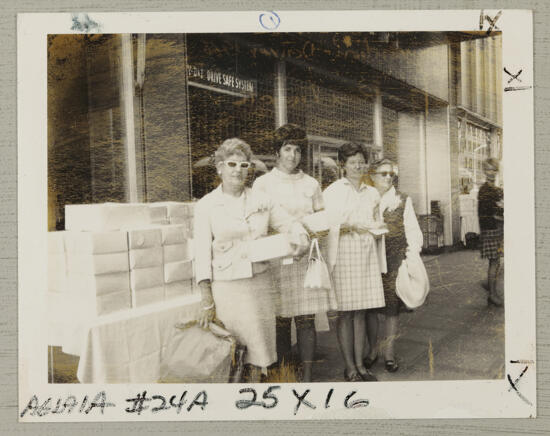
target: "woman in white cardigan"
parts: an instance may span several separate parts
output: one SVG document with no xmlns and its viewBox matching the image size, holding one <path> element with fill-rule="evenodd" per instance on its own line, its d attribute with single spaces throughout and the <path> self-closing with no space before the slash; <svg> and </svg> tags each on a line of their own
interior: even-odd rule
<svg viewBox="0 0 550 436">
<path fill-rule="evenodd" d="M 359 144 L 345 143 L 338 151 L 338 159 L 344 170 L 345 176 L 328 186 L 324 192 L 325 208 L 331 224 L 328 240 L 328 261 L 332 274 L 338 305 L 337 335 L 345 365 L 344 377 L 346 381 L 376 381 L 376 377 L 364 366 L 363 361 L 366 338 L 366 310 L 384 307 L 385 303 L 376 242 L 374 234 L 383 227 L 375 218 L 375 210 L 379 197 L 377 190 L 362 182 L 367 156 L 363 148 Z"/>
<path fill-rule="evenodd" d="M 308 236 L 303 226 L 265 195 L 245 188 L 252 153 L 249 145 L 237 137 L 223 142 L 215 153 L 216 167 L 222 182 L 218 187 L 198 201 L 195 208 L 194 227 L 195 266 L 196 280 L 201 290 L 202 306 L 201 325 L 205 326 L 216 317 L 248 349 L 244 362 L 256 368 L 251 372 L 256 380 L 259 373 L 258 368 L 266 368 L 277 360 L 275 341 L 275 300 L 277 293 L 268 270 L 269 262 L 252 262 L 249 257 L 249 241 L 265 236 L 270 229 L 289 233 L 289 237 L 295 247 L 295 254 L 304 253 L 308 245 Z"/>
</svg>

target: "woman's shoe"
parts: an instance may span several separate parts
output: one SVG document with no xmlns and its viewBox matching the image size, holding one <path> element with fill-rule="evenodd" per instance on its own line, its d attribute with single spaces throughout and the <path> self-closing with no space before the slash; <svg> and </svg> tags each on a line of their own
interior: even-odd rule
<svg viewBox="0 0 550 436">
<path fill-rule="evenodd" d="M 372 359 L 367 356 L 363 361 L 365 368 L 369 369 L 375 364 L 378 359 L 378 355 L 377 355 Z"/>
<path fill-rule="evenodd" d="M 359 373 L 360 376 L 363 381 L 370 382 L 378 381 L 377 377 L 371 372 L 367 369 L 364 373 Z"/>
<path fill-rule="evenodd" d="M 386 360 L 385 363 L 385 368 L 388 372 L 392 373 L 396 372 L 399 368 L 399 366 L 396 359 L 391 359 L 393 360 Z"/>
<path fill-rule="evenodd" d="M 345 381 L 352 382 L 364 381 L 361 375 L 357 372 L 352 373 L 352 375 L 349 375 L 345 369 L 344 372 L 344 377 Z"/>
</svg>

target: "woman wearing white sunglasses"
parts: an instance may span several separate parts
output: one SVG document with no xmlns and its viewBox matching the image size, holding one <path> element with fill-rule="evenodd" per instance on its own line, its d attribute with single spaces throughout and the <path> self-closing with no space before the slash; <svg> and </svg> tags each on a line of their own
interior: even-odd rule
<svg viewBox="0 0 550 436">
<path fill-rule="evenodd" d="M 281 302 L 277 319 L 277 351 L 279 364 L 289 363 L 291 352 L 291 322 L 294 317 L 296 327 L 297 347 L 301 365 L 301 382 L 310 382 L 312 375 L 312 365 L 316 345 L 315 314 L 336 309 L 336 297 L 332 289 L 328 292 L 314 291 L 304 291 L 304 279 L 308 264 L 308 257 L 285 259 L 278 264 Z M 302 155 L 307 151 L 307 139 L 306 132 L 295 124 L 287 124 L 278 128 L 274 133 L 273 150 L 277 158 L 276 166 L 268 173 L 260 177 L 255 181 L 253 189 L 264 192 L 293 217 L 299 220 L 306 216 L 324 208 L 321 189 L 317 180 L 303 172 L 299 167 Z"/>
<path fill-rule="evenodd" d="M 308 248 L 308 239 L 306 230 L 281 208 L 264 195 L 246 188 L 245 184 L 251 164 L 252 152 L 248 144 L 236 137 L 223 142 L 215 153 L 216 168 L 222 183 L 198 202 L 195 209 L 194 235 L 196 280 L 201 290 L 202 306 L 201 325 L 205 326 L 216 318 L 248 348 L 244 362 L 252 366 L 250 381 L 259 381 L 259 368 L 266 368 L 276 361 L 274 289 L 267 262 L 252 262 L 249 257 L 249 241 L 267 235 L 269 228 L 288 233 L 297 255 Z"/>
</svg>

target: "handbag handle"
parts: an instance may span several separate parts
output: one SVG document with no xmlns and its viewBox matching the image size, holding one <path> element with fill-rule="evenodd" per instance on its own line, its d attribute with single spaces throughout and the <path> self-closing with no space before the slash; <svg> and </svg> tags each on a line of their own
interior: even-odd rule
<svg viewBox="0 0 550 436">
<path fill-rule="evenodd" d="M 322 255 L 321 255 L 318 243 L 318 239 L 317 238 L 313 238 L 311 242 L 308 259 L 308 263 L 312 258 L 313 250 L 315 247 L 316 254 L 315 258 L 318 259 L 322 259 Z"/>
</svg>

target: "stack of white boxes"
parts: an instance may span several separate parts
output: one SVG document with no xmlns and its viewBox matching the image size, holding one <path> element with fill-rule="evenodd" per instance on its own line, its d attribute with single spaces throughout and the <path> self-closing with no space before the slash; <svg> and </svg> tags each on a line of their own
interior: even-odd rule
<svg viewBox="0 0 550 436">
<path fill-rule="evenodd" d="M 110 231 L 108 232 L 64 232 L 66 276 L 66 289 L 77 295 L 80 303 L 97 316 L 120 310 L 129 309 L 131 305 L 127 238 L 123 232 Z"/>
<path fill-rule="evenodd" d="M 71 205 L 66 207 L 66 231 L 50 232 L 48 236 L 48 291 L 53 292 L 67 292 L 67 298 L 73 299 L 91 315 L 96 316 L 162 301 L 166 299 L 193 293 L 192 228 L 193 211 L 192 203 L 167 202 L 147 204 L 121 204 L 111 203 L 88 205 Z"/>
</svg>

